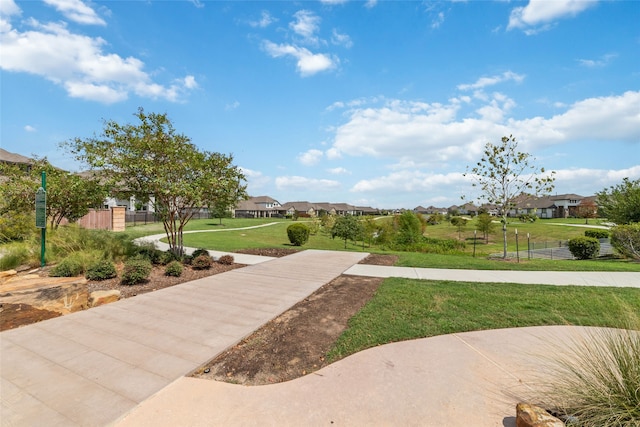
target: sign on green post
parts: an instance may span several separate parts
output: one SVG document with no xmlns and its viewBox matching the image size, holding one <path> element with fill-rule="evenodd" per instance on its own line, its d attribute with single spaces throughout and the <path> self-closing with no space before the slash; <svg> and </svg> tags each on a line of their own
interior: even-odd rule
<svg viewBox="0 0 640 427">
<path fill-rule="evenodd" d="M 36 195 L 36 227 L 41 229 L 41 267 L 45 266 L 46 231 L 46 172 L 42 170 L 41 176 L 41 180 L 42 186 L 37 190 Z"/>
<path fill-rule="evenodd" d="M 46 228 L 46 191 L 41 186 L 36 193 L 36 228 Z"/>
</svg>

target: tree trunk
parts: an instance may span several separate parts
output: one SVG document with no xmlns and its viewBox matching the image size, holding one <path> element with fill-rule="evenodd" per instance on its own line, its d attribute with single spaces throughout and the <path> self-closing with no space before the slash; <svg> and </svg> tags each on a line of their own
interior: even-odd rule
<svg viewBox="0 0 640 427">
<path fill-rule="evenodd" d="M 503 234 L 503 259 L 506 259 L 507 257 L 507 230 L 506 219 L 507 218 L 503 219 L 503 224 L 502 228 Z"/>
</svg>

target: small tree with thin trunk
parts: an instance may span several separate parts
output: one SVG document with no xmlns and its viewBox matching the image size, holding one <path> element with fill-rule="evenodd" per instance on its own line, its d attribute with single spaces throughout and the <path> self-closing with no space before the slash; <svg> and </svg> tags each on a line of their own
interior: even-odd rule
<svg viewBox="0 0 640 427">
<path fill-rule="evenodd" d="M 500 144 L 495 145 L 490 142 L 486 144 L 481 160 L 472 168 L 468 168 L 464 176 L 470 175 L 473 180 L 473 187 L 480 187 L 481 193 L 479 200 L 497 205 L 501 217 L 503 236 L 503 258 L 507 258 L 507 220 L 510 210 L 515 207 L 514 201 L 518 195 L 533 190 L 536 195 L 549 193 L 554 189 L 555 171 L 545 176 L 545 168 L 538 169 L 533 163 L 534 159 L 530 154 L 517 151 L 517 143 L 514 136 L 502 137 Z"/>
</svg>

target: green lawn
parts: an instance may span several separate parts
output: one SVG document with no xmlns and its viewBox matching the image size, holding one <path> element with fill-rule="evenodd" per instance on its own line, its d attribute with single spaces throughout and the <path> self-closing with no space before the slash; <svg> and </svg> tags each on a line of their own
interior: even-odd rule
<svg viewBox="0 0 640 427">
<path fill-rule="evenodd" d="M 387 343 L 459 332 L 505 328 L 546 325 L 570 325 L 624 327 L 624 319 L 637 320 L 640 312 L 640 289 L 509 284 L 473 283 L 446 281 L 432 281 L 392 278 L 385 280 L 373 298 L 349 322 L 349 327 L 338 340 L 327 356 L 333 361 L 367 348 Z"/>
<path fill-rule="evenodd" d="M 486 254 L 501 251 L 498 247 L 481 250 L 479 244 L 476 257 L 472 257 L 472 245 L 468 244 L 466 255 L 444 255 L 386 251 L 382 248 L 356 243 L 348 241 L 346 250 L 399 255 L 398 266 L 433 268 L 485 269 L 502 270 L 597 271 L 640 271 L 640 263 L 617 259 L 576 261 L 572 260 L 547 260 L 539 259 L 531 260 L 521 259 L 521 263 L 487 259 Z M 216 232 L 184 234 L 185 246 L 225 251 L 234 251 L 250 248 L 279 247 L 292 248 L 287 238 L 286 229 L 293 222 L 289 220 L 262 218 L 260 219 L 223 219 L 220 226 L 218 220 L 195 220 L 188 223 L 187 230 L 221 230 Z M 584 234 L 584 228 L 556 225 L 556 220 L 539 220 L 534 223 L 522 224 L 537 236 L 550 236 L 555 240 L 563 240 Z M 344 240 L 332 239 L 320 231 L 306 244 L 300 249 L 344 250 Z M 448 223 L 428 227 L 426 234 L 432 237 L 449 238 L 458 233 Z M 161 226 L 147 226 L 128 228 L 141 235 L 163 232 Z M 265 227 L 241 230 L 230 229 L 273 223 L 277 224 Z M 509 225 L 514 229 L 521 223 Z M 567 223 L 575 220 L 562 220 Z"/>
</svg>

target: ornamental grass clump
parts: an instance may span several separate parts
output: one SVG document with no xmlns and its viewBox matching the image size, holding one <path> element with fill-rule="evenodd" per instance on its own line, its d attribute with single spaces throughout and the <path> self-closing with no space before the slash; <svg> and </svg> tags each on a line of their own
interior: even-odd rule
<svg viewBox="0 0 640 427">
<path fill-rule="evenodd" d="M 587 335 L 586 340 L 576 340 L 569 343 L 572 349 L 569 354 L 554 361 L 551 373 L 552 379 L 547 386 L 546 395 L 542 405 L 566 421 L 568 427 L 640 427 L 640 330 L 626 329 L 597 329 Z"/>
</svg>

